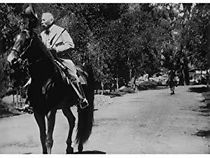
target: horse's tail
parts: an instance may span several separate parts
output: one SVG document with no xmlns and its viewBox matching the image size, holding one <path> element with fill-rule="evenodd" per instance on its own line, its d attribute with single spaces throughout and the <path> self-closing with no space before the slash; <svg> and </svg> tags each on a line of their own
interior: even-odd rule
<svg viewBox="0 0 210 158">
<path fill-rule="evenodd" d="M 94 118 L 93 116 L 94 108 L 94 82 L 93 71 L 91 66 L 84 66 L 85 70 L 88 74 L 87 79 L 87 85 L 84 86 L 86 87 L 83 87 L 86 97 L 89 103 L 89 106 L 84 109 L 79 109 L 78 112 L 78 123 L 77 127 L 76 142 L 77 143 L 80 145 L 83 145 L 88 139 L 92 131 L 93 122 Z"/>
</svg>

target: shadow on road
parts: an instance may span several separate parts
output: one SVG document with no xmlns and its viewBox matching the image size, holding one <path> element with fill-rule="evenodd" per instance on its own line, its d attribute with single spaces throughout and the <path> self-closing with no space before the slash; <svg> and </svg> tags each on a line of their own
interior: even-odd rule
<svg viewBox="0 0 210 158">
<path fill-rule="evenodd" d="M 206 113 L 210 113 L 210 106 L 208 105 L 204 105 L 206 106 L 200 106 L 200 112 Z"/>
<path fill-rule="evenodd" d="M 194 135 L 202 137 L 210 138 L 210 130 L 199 130 L 199 131 L 194 134 Z"/>
<path fill-rule="evenodd" d="M 33 154 L 30 152 L 26 153 L 22 153 L 25 154 Z"/>
<path fill-rule="evenodd" d="M 94 150 L 92 151 L 83 151 L 82 153 L 76 152 L 73 154 L 106 154 L 106 152 Z"/>
<path fill-rule="evenodd" d="M 83 151 L 82 153 L 78 152 L 74 152 L 73 154 L 106 154 L 106 152 L 94 150 L 92 151 Z M 22 153 L 25 154 L 34 154 L 30 152 L 26 153 Z"/>
<path fill-rule="evenodd" d="M 191 87 L 189 88 L 189 92 L 192 92 L 201 93 L 209 91 L 209 89 L 207 87 L 203 86 L 201 87 Z"/>
<path fill-rule="evenodd" d="M 207 104 L 203 105 L 202 105 L 192 109 L 192 111 L 199 112 L 199 115 L 209 117 L 210 115 L 210 105 L 209 104 L 205 105 Z"/>
</svg>

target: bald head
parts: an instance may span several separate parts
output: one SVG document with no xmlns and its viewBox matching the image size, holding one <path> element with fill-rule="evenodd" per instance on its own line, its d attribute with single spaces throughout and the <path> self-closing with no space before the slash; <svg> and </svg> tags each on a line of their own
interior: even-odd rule
<svg viewBox="0 0 210 158">
<path fill-rule="evenodd" d="M 42 14 L 41 24 L 44 28 L 48 28 L 54 21 L 54 18 L 52 14 L 48 12 Z"/>
</svg>

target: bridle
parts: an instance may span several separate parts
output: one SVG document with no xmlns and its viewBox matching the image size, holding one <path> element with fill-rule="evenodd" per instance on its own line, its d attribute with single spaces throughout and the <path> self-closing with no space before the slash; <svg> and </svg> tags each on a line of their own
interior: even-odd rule
<svg viewBox="0 0 210 158">
<path fill-rule="evenodd" d="M 23 60 L 23 57 L 31 46 L 34 39 L 33 37 L 30 37 L 30 40 L 28 46 L 27 44 L 27 48 L 26 46 L 23 51 L 20 51 L 18 50 L 14 47 L 10 50 L 13 51 L 17 53 L 18 54 L 17 61 L 19 59 Z M 39 62 L 43 60 L 44 59 L 38 59 L 34 61 L 32 62 L 34 63 L 28 63 L 28 67 L 30 65 L 32 65 Z M 26 33 L 28 33 L 27 29 L 26 31 L 25 29 Z"/>
<path fill-rule="evenodd" d="M 29 43 L 27 47 L 25 47 L 23 51 L 22 50 L 22 54 L 20 51 L 13 47 L 11 50 L 12 51 L 16 52 L 16 53 L 21 55 L 17 55 L 19 56 L 17 57 L 22 59 L 22 57 L 27 51 L 31 45 L 33 41 L 33 38 L 31 38 Z"/>
</svg>

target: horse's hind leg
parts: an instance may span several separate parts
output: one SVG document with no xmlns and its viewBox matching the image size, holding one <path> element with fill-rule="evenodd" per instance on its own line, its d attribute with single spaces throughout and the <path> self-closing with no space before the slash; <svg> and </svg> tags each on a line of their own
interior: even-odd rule
<svg viewBox="0 0 210 158">
<path fill-rule="evenodd" d="M 81 142 L 78 146 L 78 149 L 79 153 L 82 153 L 83 149 L 83 144 Z"/>
<path fill-rule="evenodd" d="M 45 121 L 45 117 L 46 116 L 42 115 L 39 114 L 34 111 L 34 116 L 39 127 L 40 133 L 40 137 L 43 153 L 43 154 L 47 154 L 47 150 L 46 146 L 45 142 L 46 144 L 46 130 Z"/>
<path fill-rule="evenodd" d="M 72 145 L 72 135 L 75 124 L 75 118 L 71 110 L 69 109 L 71 108 L 64 108 L 62 109 L 63 113 L 67 119 L 69 124 L 69 130 L 68 137 L 66 143 L 67 144 L 66 153 L 69 154 L 73 153 L 73 149 L 71 145 Z"/>
<path fill-rule="evenodd" d="M 47 115 L 47 128 L 48 126 L 47 130 L 46 143 L 47 153 L 51 154 L 51 150 L 53 145 L 53 133 L 55 124 L 56 112 L 58 110 L 54 109 L 50 111 L 49 111 Z"/>
</svg>

